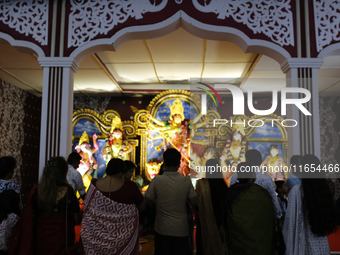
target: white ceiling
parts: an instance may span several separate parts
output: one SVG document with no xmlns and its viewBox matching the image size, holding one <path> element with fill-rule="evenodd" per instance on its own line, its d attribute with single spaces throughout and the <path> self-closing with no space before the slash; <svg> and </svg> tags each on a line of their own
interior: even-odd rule
<svg viewBox="0 0 340 255">
<path fill-rule="evenodd" d="M 245 54 L 238 46 L 230 42 L 206 40 L 193 36 L 181 28 L 174 32 L 161 38 L 146 40 L 135 40 L 123 44 L 116 52 L 112 51 L 98 52 L 84 59 L 80 64 L 79 69 L 75 75 L 74 90 L 76 94 L 87 95 L 113 95 L 117 93 L 134 96 L 145 94 L 155 94 L 168 89 L 189 89 L 191 84 L 200 81 L 211 84 L 224 83 L 239 85 L 244 89 L 251 88 L 256 91 L 270 91 L 272 86 L 280 88 L 285 87 L 285 76 L 282 72 L 278 63 L 269 57 L 249 53 Z M 43 78 L 43 71 L 37 60 L 37 56 L 27 53 L 21 53 L 13 47 L 7 44 L 0 44 L 0 78 L 12 84 L 41 97 Z M 326 58 L 323 65 L 319 71 L 319 91 L 321 96 L 340 95 L 340 56 L 331 56 Z M 120 92 L 119 85 L 124 89 Z"/>
</svg>

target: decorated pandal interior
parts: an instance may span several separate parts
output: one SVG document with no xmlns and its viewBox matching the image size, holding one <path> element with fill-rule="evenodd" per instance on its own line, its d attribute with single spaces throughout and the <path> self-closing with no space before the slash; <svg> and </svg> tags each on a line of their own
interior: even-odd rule
<svg viewBox="0 0 340 255">
<path fill-rule="evenodd" d="M 169 90 L 154 97 L 146 108 L 136 111 L 133 121 L 121 121 L 120 114 L 113 109 L 106 111 L 102 116 L 90 109 L 82 109 L 73 113 L 73 150 L 80 153 L 82 160 L 78 170 L 83 177 L 85 186 L 88 187 L 92 178 L 101 178 L 105 176 L 105 168 L 111 158 L 119 158 L 125 160 L 130 160 L 139 166 L 139 172 L 135 173 L 133 179 L 144 194 L 150 181 L 157 175 L 162 173 L 161 169 L 163 160 L 162 153 L 169 148 L 176 148 L 182 155 L 181 163 L 178 171 L 181 175 L 190 177 L 194 185 L 198 179 L 204 178 L 206 173 L 205 164 L 211 158 L 220 159 L 223 174 L 225 180 L 228 185 L 233 171 L 239 163 L 245 161 L 245 152 L 249 149 L 255 149 L 261 152 L 263 161 L 262 168 L 268 168 L 267 172 L 273 180 L 285 180 L 286 176 L 284 171 L 287 160 L 287 129 L 277 122 L 271 122 L 270 119 L 280 119 L 278 115 L 256 116 L 235 115 L 231 117 L 233 125 L 219 123 L 213 120 L 221 119 L 220 114 L 215 110 L 208 110 L 206 115 L 201 115 L 201 108 L 200 95 L 181 90 Z M 262 118 L 262 125 L 246 125 L 251 120 L 257 120 Z M 282 169 L 278 171 L 272 169 Z"/>
</svg>

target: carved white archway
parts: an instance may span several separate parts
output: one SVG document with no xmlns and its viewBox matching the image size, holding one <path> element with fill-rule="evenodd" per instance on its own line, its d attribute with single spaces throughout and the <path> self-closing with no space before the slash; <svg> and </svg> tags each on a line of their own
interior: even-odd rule
<svg viewBox="0 0 340 255">
<path fill-rule="evenodd" d="M 85 57 L 98 51 L 109 50 L 116 50 L 124 43 L 131 40 L 157 38 L 170 33 L 181 27 L 191 34 L 201 38 L 213 40 L 228 41 L 237 44 L 246 53 L 259 53 L 267 56 L 277 61 L 281 66 L 282 71 L 286 74 L 288 87 L 303 87 L 317 91 L 317 70 L 323 62 L 323 58 L 306 59 L 292 58 L 289 52 L 277 44 L 266 40 L 249 38 L 245 33 L 240 30 L 229 27 L 217 26 L 205 24 L 190 17 L 183 11 L 178 11 L 175 15 L 157 24 L 127 27 L 121 30 L 110 38 L 98 39 L 89 42 L 77 48 L 69 57 L 79 64 Z M 288 139 L 289 148 L 288 157 L 297 154 L 301 154 L 312 153 L 320 157 L 320 140 L 318 103 L 312 107 L 311 103 L 308 107 L 313 109 L 313 119 L 303 116 L 297 109 L 293 109 L 293 106 L 288 106 L 287 119 L 298 119 L 301 123 L 301 127 L 297 129 L 291 130 Z M 313 102 L 318 102 L 318 94 L 314 93 Z M 314 141 L 311 146 L 306 142 L 306 138 Z M 306 133 L 304 141 L 300 135 Z"/>
<path fill-rule="evenodd" d="M 210 25 L 198 21 L 187 15 L 184 11 L 180 10 L 168 19 L 156 24 L 128 27 L 123 29 L 118 32 L 111 38 L 99 39 L 94 40 L 79 47 L 73 51 L 70 57 L 75 59 L 78 64 L 86 57 L 99 51 L 109 50 L 113 50 L 115 51 L 124 43 L 131 40 L 142 39 L 150 39 L 164 36 L 174 31 L 180 27 L 184 28 L 188 32 L 198 37 L 212 40 L 229 41 L 238 45 L 246 53 L 259 53 L 271 57 L 279 63 L 282 64 L 292 57 L 284 48 L 283 48 L 275 43 L 264 40 L 256 39 L 251 39 L 242 31 L 234 28 Z"/>
<path fill-rule="evenodd" d="M 20 40 L 16 40 L 11 36 L 2 32 L 0 32 L 0 41 L 8 43 L 12 46 L 19 50 L 17 51 L 23 52 L 36 54 L 40 57 L 45 57 L 45 54 L 43 50 L 37 45 L 31 42 Z"/>
<path fill-rule="evenodd" d="M 340 43 L 336 43 L 331 45 L 330 45 L 324 48 L 318 55 L 319 58 L 322 58 L 333 55 L 340 55 Z"/>
</svg>

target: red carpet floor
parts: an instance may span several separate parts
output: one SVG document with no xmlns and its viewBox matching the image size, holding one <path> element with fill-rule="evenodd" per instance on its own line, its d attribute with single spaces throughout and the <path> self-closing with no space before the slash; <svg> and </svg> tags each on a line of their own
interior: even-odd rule
<svg viewBox="0 0 340 255">
<path fill-rule="evenodd" d="M 340 252 L 340 226 L 337 231 L 334 233 L 328 236 L 328 238 L 330 246 L 330 250 L 333 252 Z M 78 241 L 79 241 L 81 226 L 82 225 L 77 225 L 76 227 L 75 225 L 76 239 Z M 148 254 L 147 250 L 151 250 L 151 248 L 153 246 L 153 242 L 152 242 L 145 245 L 144 250 L 142 250 L 144 254 Z M 148 246 L 152 246 L 150 247 Z"/>
<path fill-rule="evenodd" d="M 76 240 L 78 243 L 80 236 L 81 225 L 77 225 L 76 224 L 75 229 Z"/>
<path fill-rule="evenodd" d="M 328 236 L 328 238 L 330 246 L 330 250 L 333 252 L 340 252 L 340 227 L 338 227 L 337 231 L 334 233 Z"/>
</svg>

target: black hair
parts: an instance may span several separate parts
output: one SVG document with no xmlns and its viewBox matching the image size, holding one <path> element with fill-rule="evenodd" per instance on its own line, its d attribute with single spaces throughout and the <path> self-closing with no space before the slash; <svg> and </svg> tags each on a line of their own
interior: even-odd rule
<svg viewBox="0 0 340 255">
<path fill-rule="evenodd" d="M 4 179 L 10 172 L 14 171 L 14 170 L 16 167 L 16 159 L 13 157 L 9 156 L 5 156 L 0 158 L 0 179 Z"/>
<path fill-rule="evenodd" d="M 0 222 L 1 222 L 7 218 L 8 214 L 13 213 L 14 213 L 19 216 L 20 216 L 21 211 L 20 208 L 20 195 L 14 190 L 5 190 L 1 193 L 0 194 Z"/>
<path fill-rule="evenodd" d="M 161 164 L 160 169 L 158 175 L 163 175 L 165 171 L 164 172 L 165 165 L 163 164 L 165 163 Z"/>
<path fill-rule="evenodd" d="M 73 152 L 69 154 L 67 161 L 68 164 L 72 165 L 72 164 L 77 162 L 78 161 L 82 159 L 82 157 L 78 154 L 80 153 L 74 152 Z"/>
<path fill-rule="evenodd" d="M 206 178 L 212 178 L 223 179 L 222 170 L 219 161 L 216 159 L 209 159 L 206 163 Z M 210 170 L 208 173 L 208 167 L 213 167 L 215 171 L 211 172 Z"/>
<path fill-rule="evenodd" d="M 163 157 L 165 166 L 172 167 L 178 167 L 180 164 L 181 159 L 181 155 L 179 151 L 176 149 L 171 148 L 169 149 L 168 149 L 164 152 Z"/>
<path fill-rule="evenodd" d="M 110 176 L 115 175 L 120 173 L 124 173 L 125 169 L 125 165 L 124 161 L 118 158 L 112 158 L 109 162 L 105 171 L 108 176 Z"/>
<path fill-rule="evenodd" d="M 290 159 L 290 164 L 294 166 L 298 166 L 301 162 L 301 158 L 303 158 L 299 155 L 293 155 Z"/>
<path fill-rule="evenodd" d="M 326 236 L 335 231 L 336 229 L 336 214 L 335 207 L 331 190 L 328 182 L 324 173 L 321 170 L 320 173 L 315 176 L 318 178 L 314 178 L 310 175 L 305 176 L 306 178 L 302 178 L 302 184 L 301 184 L 303 192 L 302 203 L 303 210 L 305 217 L 307 217 L 313 233 L 318 236 Z M 318 166 L 322 167 L 320 160 L 314 155 L 308 154 L 303 156 L 301 161 L 302 165 L 302 169 L 304 169 L 314 163 L 316 169 Z"/>
<path fill-rule="evenodd" d="M 262 157 L 261 153 L 257 150 L 256 149 L 252 149 L 247 151 L 246 150 L 245 159 L 246 157 L 246 162 L 251 164 L 253 166 L 260 166 L 262 163 Z"/>
<path fill-rule="evenodd" d="M 242 162 L 237 165 L 237 176 L 240 183 L 246 183 L 251 179 L 255 179 L 256 177 L 255 173 L 252 168 L 252 164 L 251 164 L 248 162 Z"/>
<path fill-rule="evenodd" d="M 282 189 L 283 185 L 284 185 L 285 181 L 279 180 L 281 181 L 275 181 L 276 189 L 277 194 L 278 192 L 279 191 L 277 190 Z"/>
<path fill-rule="evenodd" d="M 136 169 L 137 167 L 133 162 L 129 160 L 125 160 L 124 162 L 125 164 L 125 168 L 124 173 L 125 173 L 133 169 Z"/>
</svg>

